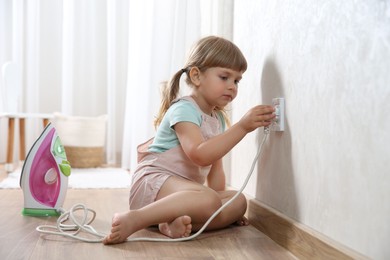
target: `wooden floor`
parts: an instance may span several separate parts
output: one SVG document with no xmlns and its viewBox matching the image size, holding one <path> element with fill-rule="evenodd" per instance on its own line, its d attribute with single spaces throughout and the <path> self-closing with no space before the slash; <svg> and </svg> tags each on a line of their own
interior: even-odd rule
<svg viewBox="0 0 390 260">
<path fill-rule="evenodd" d="M 296 259 L 293 255 L 252 226 L 242 227 L 233 226 L 223 230 L 204 233 L 194 240 L 186 242 L 163 243 L 159 242 L 129 242 L 117 245 L 107 246 L 100 243 L 88 243 L 57 236 L 41 234 L 34 230 L 38 225 L 47 224 L 55 224 L 57 217 L 28 217 L 20 215 L 23 207 L 23 194 L 21 189 L 0 190 L 0 259 L 115 259 L 241 259 Z M 128 190 L 122 189 L 89 189 L 85 190 L 69 189 L 66 198 L 64 208 L 68 209 L 76 203 L 83 203 L 97 212 L 97 217 L 92 224 L 99 232 L 108 233 L 110 228 L 113 213 L 127 210 L 128 200 Z M 162 237 L 155 229 L 148 229 L 137 232 L 134 236 Z"/>
</svg>

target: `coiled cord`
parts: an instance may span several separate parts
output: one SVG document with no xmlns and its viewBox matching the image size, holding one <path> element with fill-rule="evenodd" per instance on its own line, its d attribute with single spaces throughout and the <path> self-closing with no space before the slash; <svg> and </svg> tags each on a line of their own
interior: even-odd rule
<svg viewBox="0 0 390 260">
<path fill-rule="evenodd" d="M 57 221 L 57 226 L 45 225 L 37 226 L 36 230 L 41 233 L 65 236 L 85 242 L 94 243 L 102 242 L 107 235 L 97 231 L 90 225 L 95 218 L 96 214 L 94 210 L 88 208 L 83 203 L 75 204 L 69 211 L 67 211 L 60 209 L 61 214 Z M 151 238 L 147 237 L 129 238 L 125 241 L 139 241 L 162 242 L 176 242 L 192 240 L 201 234 L 215 217 L 224 209 L 234 201 L 245 188 L 252 174 L 257 161 L 262 151 L 265 142 L 270 132 L 269 127 L 264 127 L 264 134 L 263 139 L 258 148 L 250 169 L 248 174 L 242 186 L 233 197 L 220 207 L 208 220 L 202 227 L 202 228 L 192 235 L 187 237 L 177 238 Z M 80 221 L 75 217 L 75 212 L 83 210 L 84 214 Z M 74 224 L 63 224 L 67 220 L 71 221 Z M 87 217 L 91 213 L 92 217 Z M 91 236 L 95 238 L 89 238 L 88 236 Z"/>
</svg>

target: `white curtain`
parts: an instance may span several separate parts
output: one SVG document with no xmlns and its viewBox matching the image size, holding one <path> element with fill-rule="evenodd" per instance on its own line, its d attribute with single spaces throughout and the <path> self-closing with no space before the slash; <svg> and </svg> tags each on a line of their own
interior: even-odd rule
<svg viewBox="0 0 390 260">
<path fill-rule="evenodd" d="M 129 4 L 127 0 L 85 0 L 81 1 L 71 0 L 53 0 L 49 1 L 35 0 L 28 1 L 18 0 L 2 0 L 0 4 L 0 66 L 9 61 L 15 61 L 21 69 L 22 83 L 22 93 L 18 107 L 19 112 L 46 113 L 60 112 L 68 115 L 85 116 L 98 116 L 104 114 L 108 114 L 106 154 L 108 164 L 117 164 L 120 159 L 121 148 L 127 72 L 128 28 L 128 12 Z M 28 149 L 42 130 L 42 124 L 37 120 L 27 120 L 27 129 L 26 144 Z M 3 133 L 0 142 L 0 162 L 4 162 L 6 141 Z M 4 118 L 1 122 L 1 133 L 6 132 Z M 14 150 L 14 157 L 16 162 L 17 149 Z M 15 142 L 15 148 L 19 147 Z"/>
<path fill-rule="evenodd" d="M 49 1 L 35 0 L 1 0 L 0 5 L 0 65 L 12 59 L 20 66 L 23 83 L 20 112 L 50 113 L 59 112 L 70 115 L 89 116 L 108 115 L 107 134 L 107 162 L 130 169 L 134 167 L 137 145 L 155 134 L 152 123 L 160 101 L 160 82 L 168 80 L 173 73 L 181 68 L 187 51 L 194 42 L 202 36 L 213 34 L 231 38 L 232 28 L 233 0 L 226 1 L 192 0 L 141 0 L 53 0 Z M 31 145 L 42 129 L 38 122 L 28 122 L 27 148 Z M 0 162 L 4 161 L 6 143 L 2 134 L 0 140 Z M 5 124 L 0 120 L 2 133 Z"/>
</svg>

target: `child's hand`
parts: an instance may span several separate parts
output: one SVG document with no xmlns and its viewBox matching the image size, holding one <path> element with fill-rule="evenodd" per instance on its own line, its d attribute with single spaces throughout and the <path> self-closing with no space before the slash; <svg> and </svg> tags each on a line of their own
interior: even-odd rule
<svg viewBox="0 0 390 260">
<path fill-rule="evenodd" d="M 274 110 L 274 106 L 263 105 L 259 105 L 250 109 L 241 119 L 238 123 L 247 133 L 251 132 L 259 127 L 269 126 L 272 122 L 272 120 L 275 116 L 275 114 L 273 114 Z"/>
</svg>

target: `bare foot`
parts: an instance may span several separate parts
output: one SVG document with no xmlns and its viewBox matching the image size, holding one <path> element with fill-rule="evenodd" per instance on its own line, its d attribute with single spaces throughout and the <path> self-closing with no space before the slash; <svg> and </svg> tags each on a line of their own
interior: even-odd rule
<svg viewBox="0 0 390 260">
<path fill-rule="evenodd" d="M 188 237 L 190 234 L 192 229 L 191 218 L 188 216 L 182 216 L 177 218 L 173 221 L 169 223 L 165 223 L 159 224 L 159 229 L 161 233 L 169 237 L 174 238 Z"/>
<path fill-rule="evenodd" d="M 133 212 L 129 211 L 125 213 L 116 213 L 113 218 L 112 220 L 112 224 L 111 233 L 103 239 L 103 244 L 107 245 L 108 244 L 115 244 L 125 242 L 128 237 L 136 231 L 134 227 L 134 217 L 132 217 L 132 213 Z"/>
<path fill-rule="evenodd" d="M 243 217 L 235 222 L 236 225 L 241 226 L 245 226 L 249 225 L 249 223 L 248 219 L 244 216 Z"/>
</svg>

